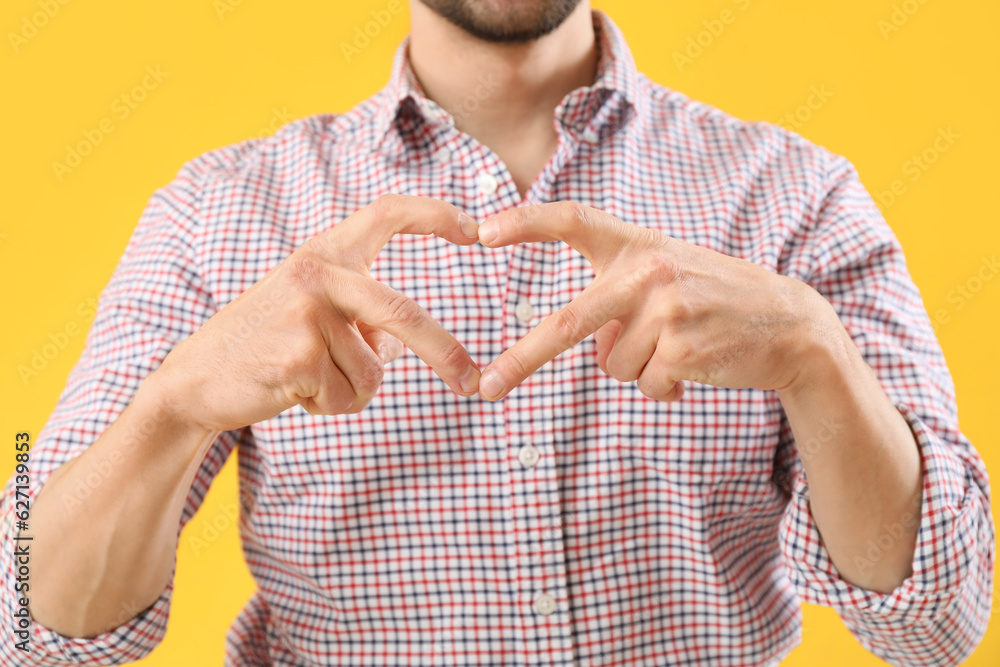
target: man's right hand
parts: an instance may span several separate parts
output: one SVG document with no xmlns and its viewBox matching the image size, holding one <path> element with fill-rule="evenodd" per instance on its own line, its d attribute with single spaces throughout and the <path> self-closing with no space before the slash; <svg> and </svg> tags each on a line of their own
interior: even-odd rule
<svg viewBox="0 0 1000 667">
<path fill-rule="evenodd" d="M 385 364 L 399 356 L 405 343 L 457 393 L 466 397 L 477 393 L 480 370 L 463 346 L 421 307 L 407 297 L 370 277 L 369 269 L 377 253 L 396 233 L 432 234 L 461 245 L 470 245 L 479 240 L 475 222 L 451 204 L 429 198 L 386 194 L 331 229 L 310 239 L 270 272 L 208 320 L 198 331 L 174 348 L 149 378 L 167 392 L 174 410 L 187 421 L 210 431 L 231 430 L 268 419 L 299 403 L 312 414 L 357 413 L 367 405 L 381 384 Z"/>
</svg>

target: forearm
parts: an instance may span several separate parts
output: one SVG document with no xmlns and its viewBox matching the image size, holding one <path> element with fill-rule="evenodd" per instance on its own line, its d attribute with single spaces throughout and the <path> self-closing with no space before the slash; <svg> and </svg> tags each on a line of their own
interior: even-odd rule
<svg viewBox="0 0 1000 667">
<path fill-rule="evenodd" d="M 921 474 L 920 455 L 912 432 L 844 330 L 828 332 L 820 344 L 811 345 L 808 358 L 794 384 L 778 392 L 794 434 L 809 486 L 810 510 L 829 554 L 840 575 L 853 585 L 888 594 L 910 575 L 914 546 L 920 522 Z"/>
<path fill-rule="evenodd" d="M 134 399 L 111 426 L 84 453 L 55 470 L 38 493 L 32 511 L 33 558 L 31 614 L 40 624 L 67 636 L 91 637 L 125 622 L 154 602 L 170 580 L 175 555 L 178 528 L 187 494 L 204 455 L 219 434 L 188 425 L 171 412 L 168 394 L 153 375 L 143 384 Z"/>
</svg>

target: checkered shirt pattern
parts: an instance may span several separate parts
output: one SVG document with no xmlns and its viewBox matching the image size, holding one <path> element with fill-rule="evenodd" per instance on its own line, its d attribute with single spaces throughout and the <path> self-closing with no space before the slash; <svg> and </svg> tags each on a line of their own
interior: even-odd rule
<svg viewBox="0 0 1000 667">
<path fill-rule="evenodd" d="M 559 147 L 523 199 L 498 155 L 454 126 L 489 91 L 489 80 L 450 112 L 427 98 L 409 67 L 407 41 L 399 47 L 388 86 L 346 113 L 314 115 L 285 125 L 273 137 L 252 139 L 192 159 L 151 198 L 102 297 L 84 351 L 32 451 L 32 498 L 51 471 L 80 453 L 107 428 L 169 351 L 303 243 L 387 192 L 446 199 L 479 220 L 515 206 L 574 199 L 620 218 L 802 280 L 826 296 L 915 435 L 923 466 L 923 508 L 911 577 L 888 596 L 856 588 L 837 575 L 810 514 L 801 460 L 826 442 L 796 442 L 775 392 L 690 384 L 681 402 L 659 403 L 598 370 L 592 336 L 544 366 L 499 403 L 457 396 L 410 352 L 388 366 L 381 390 L 361 414 L 315 417 L 299 407 L 217 438 L 190 491 L 181 525 L 197 511 L 218 469 L 238 449 L 241 541 L 258 588 L 227 634 L 227 665 L 522 665 L 569 666 L 775 664 L 801 640 L 801 601 L 834 607 L 861 644 L 895 665 L 952 665 L 970 653 L 984 632 L 991 604 L 995 544 L 986 468 L 958 427 L 952 380 L 898 243 L 848 161 L 770 123 L 742 121 L 640 75 L 621 32 L 606 15 L 594 12 L 600 54 L 595 84 L 569 92 L 553 113 Z M 594 277 L 587 260 L 559 241 L 494 249 L 456 246 L 435 237 L 400 235 L 378 255 L 371 274 L 421 304 L 484 365 L 577 295 Z M 5 665 L 116 665 L 146 655 L 164 637 L 173 583 L 154 604 L 118 627 L 91 639 L 67 638 L 34 623 L 30 655 L 13 650 L 14 579 L 12 478 L 3 499 L 1 656 Z M 528 444 L 541 454 L 535 465 L 524 465 L 517 454 Z"/>
</svg>

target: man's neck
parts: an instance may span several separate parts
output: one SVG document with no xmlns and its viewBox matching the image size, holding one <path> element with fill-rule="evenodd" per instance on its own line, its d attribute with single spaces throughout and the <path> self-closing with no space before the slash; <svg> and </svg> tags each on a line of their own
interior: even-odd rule
<svg viewBox="0 0 1000 667">
<path fill-rule="evenodd" d="M 583 1 L 558 28 L 544 37 L 526 44 L 492 44 L 475 38 L 432 11 L 420 2 L 414 0 L 411 4 L 410 62 L 414 72 L 428 97 L 454 115 L 456 127 L 495 151 L 508 167 L 522 196 L 555 151 L 558 140 L 553 124 L 553 111 L 565 95 L 577 88 L 593 84 L 596 68 L 597 50 L 589 3 Z"/>
</svg>

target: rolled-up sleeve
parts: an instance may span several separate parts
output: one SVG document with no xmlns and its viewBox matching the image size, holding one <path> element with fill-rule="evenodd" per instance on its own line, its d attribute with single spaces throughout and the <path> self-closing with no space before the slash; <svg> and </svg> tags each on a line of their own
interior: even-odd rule
<svg viewBox="0 0 1000 667">
<path fill-rule="evenodd" d="M 900 245 L 847 160 L 831 155 L 829 190 L 791 255 L 786 272 L 811 284 L 832 303 L 847 330 L 913 433 L 922 461 L 923 481 L 920 516 L 902 516 L 897 524 L 887 525 L 857 558 L 859 567 L 872 564 L 903 534 L 904 525 L 919 524 L 911 575 L 891 594 L 876 593 L 850 584 L 839 575 L 824 546 L 809 510 L 809 488 L 800 459 L 809 454 L 807 443 L 796 444 L 786 421 L 783 444 L 798 454 L 787 458 L 790 500 L 780 525 L 779 539 L 793 586 L 804 601 L 834 608 L 857 639 L 874 654 L 895 665 L 956 665 L 972 653 L 985 632 L 991 608 L 996 537 L 989 504 L 990 491 L 985 467 L 979 454 L 959 429 L 952 380 L 918 292 L 908 272 Z"/>
<path fill-rule="evenodd" d="M 87 337 L 82 355 L 72 370 L 55 408 L 34 441 L 29 456 L 26 488 L 21 488 L 30 506 L 51 472 L 87 449 L 111 424 L 128 405 L 144 378 L 157 368 L 169 351 L 218 310 L 200 282 L 196 266 L 198 171 L 190 162 L 170 184 L 157 191 L 148 203 L 116 269 L 97 302 L 94 322 Z M 14 588 L 31 565 L 18 562 L 17 546 L 31 545 L 30 540 L 15 541 L 16 536 L 30 537 L 32 527 L 18 532 L 15 514 L 18 482 L 16 475 L 7 482 L 0 505 L 0 625 L 0 664 L 27 667 L 46 665 L 110 665 L 136 661 L 150 652 L 164 637 L 173 586 L 169 583 L 155 602 L 145 610 L 134 603 L 122 604 L 119 626 L 91 639 L 65 637 L 23 616 L 21 598 L 30 598 L 30 573 L 27 593 Z M 180 529 L 199 507 L 211 482 L 240 438 L 249 437 L 247 430 L 223 433 L 209 450 L 197 474 L 184 509 Z M 103 481 L 90 478 L 69 500 L 86 504 L 89 493 Z M 126 437 L 141 438 L 141 432 Z"/>
</svg>

